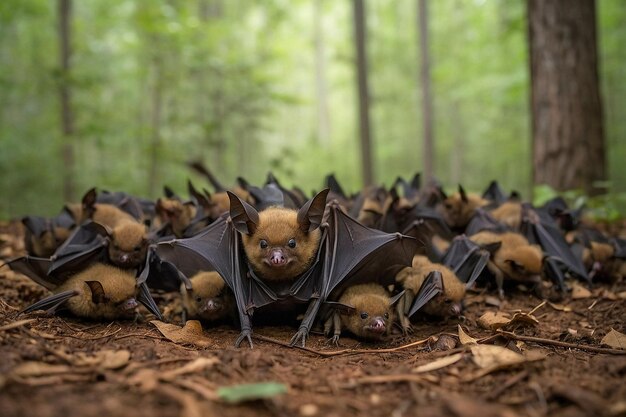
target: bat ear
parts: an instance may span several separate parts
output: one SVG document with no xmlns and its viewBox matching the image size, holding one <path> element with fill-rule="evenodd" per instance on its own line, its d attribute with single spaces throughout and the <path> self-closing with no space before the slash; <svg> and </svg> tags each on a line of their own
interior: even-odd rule
<svg viewBox="0 0 626 417">
<path fill-rule="evenodd" d="M 234 227 L 240 232 L 249 235 L 254 234 L 259 222 L 259 215 L 255 208 L 243 201 L 233 193 L 229 191 L 227 191 L 230 201 L 230 214 Z"/>
<path fill-rule="evenodd" d="M 318 228 L 322 221 L 326 205 L 326 201 L 329 191 L 328 187 L 320 192 L 302 206 L 298 212 L 297 216 L 297 220 L 300 226 L 300 229 L 305 232 L 310 232 Z"/>
<path fill-rule="evenodd" d="M 500 241 L 497 242 L 489 243 L 482 246 L 482 248 L 489 252 L 491 254 L 495 253 L 502 245 L 502 242 Z"/>
<path fill-rule="evenodd" d="M 97 193 L 96 192 L 96 188 L 92 188 L 86 192 L 82 199 L 82 205 L 84 209 L 92 208 L 96 202 Z"/>
<path fill-rule="evenodd" d="M 466 203 L 468 202 L 468 198 L 466 193 L 463 187 L 459 183 L 459 191 L 462 201 Z"/>
<path fill-rule="evenodd" d="M 92 296 L 92 300 L 95 304 L 99 304 L 108 301 L 103 288 L 102 284 L 98 281 L 84 281 L 90 289 Z"/>
</svg>

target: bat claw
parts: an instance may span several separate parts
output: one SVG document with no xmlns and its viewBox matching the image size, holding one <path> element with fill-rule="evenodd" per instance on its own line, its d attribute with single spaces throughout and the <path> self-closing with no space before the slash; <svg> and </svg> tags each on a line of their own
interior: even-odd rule
<svg viewBox="0 0 626 417">
<path fill-rule="evenodd" d="M 251 334 L 252 336 L 252 333 L 250 329 L 245 329 L 244 331 L 243 329 L 239 336 L 235 342 L 235 347 L 239 348 L 241 344 L 246 338 L 248 342 L 251 349 L 253 348 L 253 344 Z"/>
<path fill-rule="evenodd" d="M 295 346 L 301 339 L 301 346 L 304 347 L 306 346 L 306 340 L 308 337 L 308 329 L 304 328 L 300 328 L 297 333 L 293 336 L 290 342 L 290 346 Z"/>
<path fill-rule="evenodd" d="M 328 343 L 331 344 L 332 344 L 336 347 L 339 347 L 339 339 L 340 339 L 339 335 L 334 335 L 332 338 L 328 339 Z"/>
</svg>

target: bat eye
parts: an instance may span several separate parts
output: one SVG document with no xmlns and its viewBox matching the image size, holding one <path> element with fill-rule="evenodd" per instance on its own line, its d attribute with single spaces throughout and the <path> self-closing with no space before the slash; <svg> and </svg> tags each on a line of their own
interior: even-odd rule
<svg viewBox="0 0 626 417">
<path fill-rule="evenodd" d="M 444 300 L 445 304 L 449 304 L 453 302 L 452 301 L 451 299 L 446 299 Z"/>
<path fill-rule="evenodd" d="M 384 316 L 385 319 L 388 319 L 389 317 L 389 313 L 385 313 Z"/>
<path fill-rule="evenodd" d="M 202 298 L 198 296 L 197 298 L 196 296 L 196 301 L 199 302 L 203 301 L 202 300 Z"/>
<path fill-rule="evenodd" d="M 296 242 L 294 238 L 293 238 L 288 241 L 288 246 L 291 248 L 295 248 L 296 246 Z"/>
<path fill-rule="evenodd" d="M 266 249 L 268 246 L 268 244 L 266 240 L 262 240 L 261 239 L 260 244 L 261 249 Z"/>
<path fill-rule="evenodd" d="M 360 315 L 361 319 L 367 319 L 369 316 L 367 312 L 362 312 Z"/>
<path fill-rule="evenodd" d="M 139 251 L 141 250 L 141 246 L 136 246 L 132 249 L 135 251 Z"/>
</svg>

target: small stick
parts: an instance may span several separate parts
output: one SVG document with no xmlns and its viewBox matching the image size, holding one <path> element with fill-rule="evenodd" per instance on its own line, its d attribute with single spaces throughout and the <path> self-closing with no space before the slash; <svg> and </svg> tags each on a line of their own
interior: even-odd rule
<svg viewBox="0 0 626 417">
<path fill-rule="evenodd" d="M 324 357 L 330 357 L 347 354 L 369 354 L 392 353 L 404 349 L 426 343 L 430 339 L 425 339 L 394 348 L 382 349 L 345 349 L 337 351 L 325 352 L 295 345 L 293 346 L 287 343 L 276 340 L 265 336 L 254 334 L 253 337 L 259 340 L 268 342 L 290 348 L 295 348 Z"/>
<path fill-rule="evenodd" d="M 611 354 L 618 355 L 626 355 L 626 350 L 613 349 L 609 348 L 602 348 L 593 346 L 577 344 L 559 341 L 543 338 L 527 336 L 518 335 L 511 332 L 507 332 L 499 329 L 496 331 L 503 336 L 516 340 L 531 342 L 547 345 L 583 350 L 590 352 Z"/>
<path fill-rule="evenodd" d="M 493 391 L 488 394 L 484 397 L 487 400 L 493 400 L 500 396 L 507 390 L 516 384 L 522 381 L 528 377 L 528 372 L 529 371 L 525 370 L 510 378 L 502 385 Z"/>
<path fill-rule="evenodd" d="M 19 320 L 0 327 L 0 332 L 17 328 L 30 323 L 36 321 L 36 319 L 26 319 L 22 320 Z"/>
</svg>

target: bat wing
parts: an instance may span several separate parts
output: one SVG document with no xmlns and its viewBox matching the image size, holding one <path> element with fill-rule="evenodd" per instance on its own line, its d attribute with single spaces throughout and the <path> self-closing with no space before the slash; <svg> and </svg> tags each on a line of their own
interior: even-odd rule
<svg viewBox="0 0 626 417">
<path fill-rule="evenodd" d="M 527 205 L 523 205 L 523 216 L 521 228 L 522 234 L 532 243 L 539 244 L 547 255 L 555 259 L 565 267 L 569 272 L 586 281 L 591 282 L 581 259 L 575 256 L 556 224 L 550 219 L 545 217 L 540 217 L 534 209 Z"/>
<path fill-rule="evenodd" d="M 323 286 L 320 294 L 325 301 L 332 292 L 346 286 L 366 282 L 377 282 L 383 285 L 393 284 L 395 276 L 400 269 L 411 265 L 412 259 L 420 245 L 416 239 L 399 233 L 386 233 L 379 230 L 369 228 L 342 212 L 336 204 L 329 204 L 328 225 L 322 255 L 319 264 L 315 266 L 321 273 Z"/>
<path fill-rule="evenodd" d="M 141 303 L 153 314 L 160 320 L 163 320 L 163 317 L 150 292 L 146 283 L 138 283 L 138 290 L 137 300 Z"/>
<path fill-rule="evenodd" d="M 51 229 L 51 223 L 49 219 L 43 217 L 35 216 L 27 216 L 22 218 L 22 224 L 27 228 L 29 232 L 33 234 L 34 236 L 39 237 L 46 231 Z"/>
<path fill-rule="evenodd" d="M 169 262 L 162 260 L 155 252 L 154 248 L 151 248 L 146 258 L 146 263 L 142 271 L 137 279 L 138 284 L 146 283 L 149 288 L 161 290 L 168 292 L 178 291 L 182 281 L 187 289 L 191 289 L 191 284 L 189 278 L 182 274 L 175 265 Z"/>
<path fill-rule="evenodd" d="M 499 222 L 495 219 L 486 211 L 478 207 L 475 212 L 467 226 L 465 232 L 466 235 L 471 236 L 479 232 L 484 231 L 490 231 L 496 233 L 501 233 L 505 232 L 510 231 L 509 227 Z"/>
<path fill-rule="evenodd" d="M 442 260 L 442 264 L 452 269 L 459 279 L 466 284 L 466 287 L 471 287 L 481 274 L 488 262 L 489 258 L 489 253 L 481 248 L 479 245 L 472 241 L 463 234 L 454 238 Z"/>
<path fill-rule="evenodd" d="M 104 254 L 107 243 L 106 237 L 108 233 L 107 229 L 103 226 L 95 222 L 88 222 L 75 229 L 70 236 L 57 250 L 51 258 L 52 262 L 48 271 L 48 275 L 62 275 L 80 270 L 89 264 L 101 258 Z"/>
<path fill-rule="evenodd" d="M 427 303 L 439 294 L 443 292 L 443 281 L 441 273 L 438 271 L 431 271 L 424 281 L 411 306 L 408 313 L 409 318 L 413 316 L 418 311 Z"/>
<path fill-rule="evenodd" d="M 5 264 L 8 266 L 14 271 L 25 275 L 37 283 L 50 290 L 53 290 L 65 280 L 54 276 L 48 276 L 47 272 L 52 262 L 49 258 L 41 258 L 26 255 L 9 261 Z"/>
<path fill-rule="evenodd" d="M 61 305 L 71 298 L 79 294 L 79 292 L 75 290 L 70 290 L 55 294 L 54 294 L 39 301 L 24 309 L 21 313 L 28 313 L 39 310 L 44 310 L 51 314 L 55 312 Z"/>
</svg>

